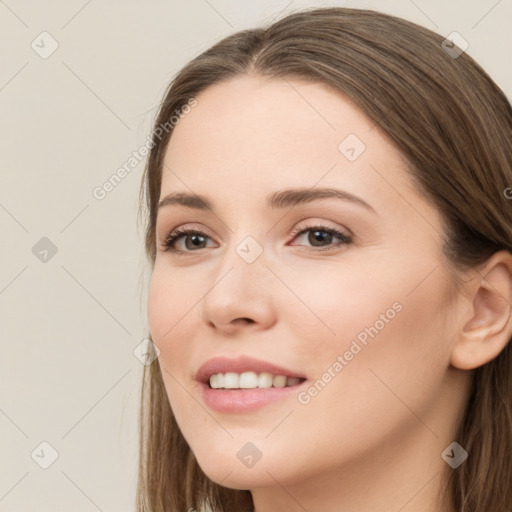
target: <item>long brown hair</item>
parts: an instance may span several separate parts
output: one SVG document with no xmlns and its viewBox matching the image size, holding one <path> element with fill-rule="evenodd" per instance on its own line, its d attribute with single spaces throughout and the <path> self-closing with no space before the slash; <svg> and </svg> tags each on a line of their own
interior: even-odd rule
<svg viewBox="0 0 512 512">
<path fill-rule="evenodd" d="M 475 268 L 501 248 L 512 253 L 512 201 L 508 201 L 504 191 L 512 185 L 512 109 L 505 95 L 476 62 L 465 53 L 458 55 L 448 51 L 443 37 L 411 22 L 375 11 L 333 7 L 299 11 L 287 16 L 267 27 L 241 31 L 225 38 L 187 64 L 173 79 L 166 91 L 154 124 L 153 141 L 142 180 L 140 204 L 145 207 L 145 249 L 152 267 L 156 256 L 155 231 L 157 206 L 160 194 L 163 158 L 172 130 L 156 131 L 192 98 L 213 84 L 247 73 L 272 78 L 295 78 L 328 85 L 352 100 L 396 145 L 408 162 L 408 169 L 418 188 L 443 215 L 445 240 L 443 251 L 455 271 Z M 467 407 L 455 439 L 469 454 L 469 458 L 446 478 L 444 491 L 459 512 L 505 512 L 512 504 L 512 351 L 509 344 L 493 361 L 476 369 Z M 177 425 L 165 391 L 157 360 L 144 370 L 141 394 L 140 425 L 140 461 L 137 500 L 137 512 L 183 512 L 192 508 L 200 512 L 205 505 L 215 512 L 234 512 L 254 510 L 250 491 L 225 488 L 213 482 L 203 473 Z"/>
</svg>

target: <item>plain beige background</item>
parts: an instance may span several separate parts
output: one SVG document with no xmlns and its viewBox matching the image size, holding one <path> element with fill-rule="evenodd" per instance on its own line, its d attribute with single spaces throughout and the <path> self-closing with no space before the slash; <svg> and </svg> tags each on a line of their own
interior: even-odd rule
<svg viewBox="0 0 512 512">
<path fill-rule="evenodd" d="M 512 0 L 433 1 L 417 0 L 324 2 L 207 0 L 138 2 L 86 0 L 33 2 L 18 0 L 0 0 L 0 222 L 2 243 L 0 273 L 1 342 L 0 373 L 0 511 L 134 511 L 138 441 L 137 413 L 142 364 L 133 352 L 147 335 L 145 287 L 150 272 L 144 270 L 142 230 L 137 227 L 137 201 L 143 161 L 100 201 L 93 193 L 147 141 L 158 102 L 168 82 L 181 66 L 222 37 L 241 29 L 256 26 L 307 6 L 341 5 L 381 10 L 417 22 L 445 36 L 457 30 L 469 44 L 468 50 L 511 98 L 512 72 L 510 68 Z"/>
</svg>

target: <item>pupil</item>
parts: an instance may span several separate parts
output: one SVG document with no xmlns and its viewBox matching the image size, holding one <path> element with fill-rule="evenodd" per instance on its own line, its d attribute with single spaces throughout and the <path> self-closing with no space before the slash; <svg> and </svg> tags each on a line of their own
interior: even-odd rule
<svg viewBox="0 0 512 512">
<path fill-rule="evenodd" d="M 189 235 L 188 239 L 190 240 L 194 240 L 192 242 L 193 246 L 197 247 L 197 246 L 203 242 L 204 242 L 204 237 L 200 235 Z M 189 248 L 191 247 L 186 247 Z"/>
<path fill-rule="evenodd" d="M 315 232 L 311 232 L 314 238 L 312 240 L 310 235 L 310 242 L 312 242 L 312 245 L 316 246 L 316 242 L 321 242 L 332 236 L 328 233 L 321 231 L 313 231 Z"/>
</svg>

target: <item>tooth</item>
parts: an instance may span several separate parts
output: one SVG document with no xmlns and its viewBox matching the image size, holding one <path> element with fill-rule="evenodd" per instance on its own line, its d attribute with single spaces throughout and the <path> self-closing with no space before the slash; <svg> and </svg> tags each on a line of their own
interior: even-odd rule
<svg viewBox="0 0 512 512">
<path fill-rule="evenodd" d="M 273 377 L 273 386 L 279 388 L 285 387 L 286 385 L 286 376 L 281 375 L 277 375 Z"/>
<path fill-rule="evenodd" d="M 223 388 L 224 378 L 223 374 L 219 373 L 220 374 L 213 374 L 210 378 L 210 384 L 213 389 Z"/>
<path fill-rule="evenodd" d="M 289 377 L 288 379 L 287 377 L 286 385 L 289 386 L 293 386 L 299 384 L 301 379 L 297 377 Z"/>
<path fill-rule="evenodd" d="M 224 374 L 224 378 L 223 387 L 229 389 L 235 389 L 240 387 L 239 383 L 240 377 L 239 379 L 239 374 L 232 372 L 228 372 Z"/>
<path fill-rule="evenodd" d="M 252 372 L 248 371 L 250 372 L 245 372 L 241 374 L 240 373 L 239 386 L 241 388 L 256 388 L 258 384 L 258 377 L 256 373 Z"/>
<path fill-rule="evenodd" d="M 272 386 L 273 380 L 273 375 L 269 373 L 265 372 L 259 374 L 258 379 L 258 387 L 261 388 L 268 388 Z"/>
<path fill-rule="evenodd" d="M 272 375 L 271 373 L 265 372 L 258 374 L 256 372 L 248 371 L 241 374 L 234 372 L 212 374 L 209 381 L 211 388 L 216 389 L 224 388 L 227 389 L 254 389 L 261 388 L 263 389 L 272 387 L 279 388 L 294 386 L 300 383 L 301 379 L 297 377 L 288 377 L 281 375 Z"/>
</svg>

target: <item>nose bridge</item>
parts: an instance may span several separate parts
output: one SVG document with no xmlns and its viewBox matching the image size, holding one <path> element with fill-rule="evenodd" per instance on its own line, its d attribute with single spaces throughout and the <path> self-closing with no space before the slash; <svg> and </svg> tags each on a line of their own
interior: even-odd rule
<svg viewBox="0 0 512 512">
<path fill-rule="evenodd" d="M 231 243 L 223 257 L 218 269 L 216 281 L 220 287 L 219 279 L 223 281 L 227 280 L 226 286 L 230 286 L 230 283 L 237 286 L 241 295 L 250 292 L 257 292 L 257 290 L 263 290 L 263 284 L 269 271 L 266 266 L 267 262 L 267 253 L 264 249 L 263 243 L 260 243 L 253 235 L 246 235 L 238 242 Z"/>
<path fill-rule="evenodd" d="M 272 297 L 269 288 L 266 284 L 271 276 L 270 270 L 266 266 L 267 262 L 266 253 L 262 244 L 253 235 L 245 235 L 241 241 L 232 243 L 222 257 L 221 261 L 216 269 L 215 278 L 203 301 L 203 313 L 205 320 L 218 326 L 227 325 L 240 318 L 250 319 L 258 323 L 268 323 L 273 314 Z"/>
</svg>

